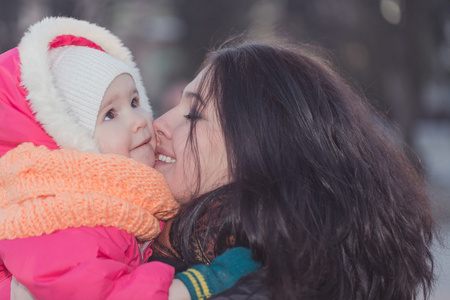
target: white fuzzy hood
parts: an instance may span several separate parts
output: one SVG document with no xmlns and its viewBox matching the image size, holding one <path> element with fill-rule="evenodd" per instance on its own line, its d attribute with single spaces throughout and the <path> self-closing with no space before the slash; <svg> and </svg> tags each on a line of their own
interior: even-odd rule
<svg viewBox="0 0 450 300">
<path fill-rule="evenodd" d="M 98 152 L 98 148 L 91 134 L 76 122 L 74 118 L 68 113 L 68 108 L 54 85 L 49 66 L 49 44 L 57 37 L 63 35 L 70 35 L 87 39 L 98 45 L 107 53 L 124 62 L 132 69 L 135 83 L 139 93 L 142 107 L 151 114 L 152 112 L 140 74 L 133 60 L 131 53 L 116 36 L 106 29 L 85 21 L 62 17 L 50 17 L 42 20 L 29 28 L 18 46 L 21 64 L 21 78 L 22 84 L 28 92 L 28 100 L 37 120 L 61 148 L 70 148 L 85 152 Z"/>
</svg>

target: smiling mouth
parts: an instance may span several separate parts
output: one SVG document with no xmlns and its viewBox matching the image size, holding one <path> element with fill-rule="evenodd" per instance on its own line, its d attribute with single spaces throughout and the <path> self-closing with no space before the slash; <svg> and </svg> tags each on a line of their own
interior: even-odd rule
<svg viewBox="0 0 450 300">
<path fill-rule="evenodd" d="M 148 139 L 145 139 L 142 143 L 135 147 L 133 148 L 136 149 L 140 147 L 149 143 L 150 139 L 151 138 L 146 138 Z"/>
<path fill-rule="evenodd" d="M 174 163 L 177 161 L 173 158 L 169 157 L 162 154 L 158 154 L 157 159 L 160 161 L 167 163 Z"/>
</svg>

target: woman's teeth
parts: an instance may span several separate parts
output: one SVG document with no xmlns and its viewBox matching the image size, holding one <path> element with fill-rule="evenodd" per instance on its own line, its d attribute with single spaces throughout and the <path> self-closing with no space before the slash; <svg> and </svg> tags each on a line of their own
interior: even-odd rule
<svg viewBox="0 0 450 300">
<path fill-rule="evenodd" d="M 161 154 L 158 155 L 158 160 L 161 161 L 168 163 L 173 163 L 177 161 L 174 159 Z"/>
</svg>

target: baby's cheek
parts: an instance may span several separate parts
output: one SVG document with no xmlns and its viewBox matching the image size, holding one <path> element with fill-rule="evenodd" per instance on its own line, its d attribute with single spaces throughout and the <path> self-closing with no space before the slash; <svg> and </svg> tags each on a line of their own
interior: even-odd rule
<svg viewBox="0 0 450 300">
<path fill-rule="evenodd" d="M 96 139 L 96 144 L 97 142 L 98 148 L 100 153 L 108 153 L 107 149 L 108 149 L 107 143 L 106 143 L 103 141 L 99 139 Z"/>
<path fill-rule="evenodd" d="M 127 157 L 131 157 L 127 147 L 122 143 L 118 140 L 114 140 L 110 141 L 108 140 L 100 139 L 96 141 L 99 148 L 99 152 L 105 154 L 111 154 L 122 155 Z"/>
</svg>

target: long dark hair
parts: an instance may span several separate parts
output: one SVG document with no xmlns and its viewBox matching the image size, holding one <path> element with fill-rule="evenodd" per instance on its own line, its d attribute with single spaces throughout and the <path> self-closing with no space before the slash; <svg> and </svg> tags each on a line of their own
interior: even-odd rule
<svg viewBox="0 0 450 300">
<path fill-rule="evenodd" d="M 196 263 L 188 247 L 201 219 L 208 230 L 201 237 L 205 245 L 213 239 L 216 255 L 231 247 L 244 245 L 251 249 L 255 259 L 263 264 L 259 273 L 275 299 L 416 299 L 421 292 L 428 299 L 434 281 L 433 270 L 433 257 L 430 249 L 434 234 L 434 225 L 424 179 L 405 154 L 405 147 L 392 139 L 377 115 L 349 85 L 345 83 L 325 60 L 318 59 L 295 47 L 272 43 L 245 42 L 228 45 L 208 55 L 203 66 L 206 70 L 199 91 L 205 102 L 214 101 L 226 143 L 230 175 L 232 183 L 195 199 L 183 210 L 175 224 L 176 239 L 186 262 L 192 264 Z M 195 123 L 193 123 L 191 142 L 195 143 Z"/>
</svg>

